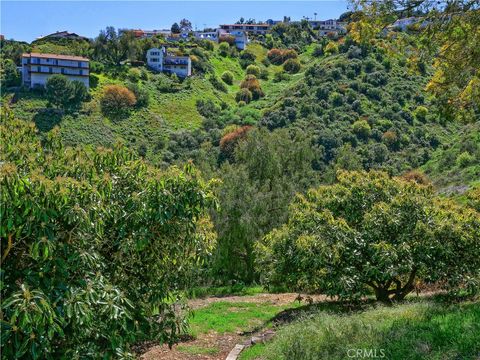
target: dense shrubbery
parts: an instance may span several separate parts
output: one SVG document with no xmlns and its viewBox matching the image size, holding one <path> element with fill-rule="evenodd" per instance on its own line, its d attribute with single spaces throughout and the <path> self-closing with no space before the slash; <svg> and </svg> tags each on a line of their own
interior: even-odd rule
<svg viewBox="0 0 480 360">
<path fill-rule="evenodd" d="M 88 96 L 88 91 L 86 87 L 82 82 L 74 80 L 75 81 L 70 81 L 65 75 L 53 75 L 46 81 L 45 94 L 50 106 L 54 106 L 58 108 L 71 110 L 74 109 L 78 109 L 83 101 L 87 100 Z"/>
<path fill-rule="evenodd" d="M 224 82 L 229 85 L 232 85 L 233 83 L 233 79 L 234 79 L 233 75 L 230 71 L 226 71 L 224 72 L 223 72 L 221 77 Z"/>
<path fill-rule="evenodd" d="M 369 289 L 374 291 L 377 299 L 382 301 L 401 300 L 412 291 L 418 281 L 439 282 L 452 287 L 461 286 L 469 290 L 476 290 L 480 284 L 480 214 L 472 210 L 462 208 L 450 201 L 436 198 L 432 186 L 401 179 L 391 179 L 387 174 L 376 172 L 338 173 L 338 183 L 309 191 L 306 196 L 297 198 L 291 207 L 288 223 L 279 229 L 272 232 L 257 249 L 261 260 L 259 267 L 266 270 L 264 274 L 267 284 L 274 286 L 285 286 L 291 290 L 321 292 L 328 295 L 351 299 L 357 299 L 367 294 Z"/>
<path fill-rule="evenodd" d="M 153 338 L 165 342 L 173 342 L 184 325 L 176 302 L 182 289 L 188 284 L 192 267 L 211 249 L 213 239 L 205 211 L 212 203 L 211 192 L 188 166 L 184 172 L 177 169 L 161 172 L 136 159 L 126 148 L 88 150 L 64 148 L 56 134 L 52 132 L 41 144 L 32 125 L 13 119 L 10 114 L 1 114 L 1 176 L 2 308 L 2 358 L 127 358 L 132 343 Z"/>
<path fill-rule="evenodd" d="M 122 86 L 116 85 L 110 85 L 104 88 L 102 97 L 100 102 L 103 113 L 108 116 L 119 117 L 126 115 L 135 105 L 137 100 L 133 92 L 127 88 Z"/>
<path fill-rule="evenodd" d="M 291 49 L 283 50 L 285 49 L 277 49 L 275 48 L 268 51 L 267 56 L 271 63 L 278 65 L 279 65 L 283 64 L 286 60 L 291 59 L 295 59 L 299 56 L 295 50 Z"/>
</svg>

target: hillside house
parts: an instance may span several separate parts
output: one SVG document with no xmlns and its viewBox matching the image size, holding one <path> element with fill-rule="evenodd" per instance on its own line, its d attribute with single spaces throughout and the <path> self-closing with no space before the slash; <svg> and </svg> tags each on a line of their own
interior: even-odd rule
<svg viewBox="0 0 480 360">
<path fill-rule="evenodd" d="M 77 80 L 85 84 L 86 87 L 89 88 L 89 59 L 82 57 L 65 55 L 34 53 L 24 53 L 22 56 L 22 84 L 31 88 L 35 86 L 45 86 L 48 78 L 56 74 L 60 74 L 65 75 L 70 81 Z"/>
<path fill-rule="evenodd" d="M 165 47 L 160 48 L 152 48 L 147 51 L 147 65 L 152 69 L 159 72 L 174 73 L 178 76 L 183 78 L 191 76 L 192 70 L 191 64 L 191 60 L 189 56 L 176 56 L 168 54 Z"/>
<path fill-rule="evenodd" d="M 337 35 L 346 33 L 346 27 L 347 23 L 339 21 L 332 19 L 327 20 L 313 20 L 309 21 L 312 28 L 318 30 L 320 36 L 325 36 L 330 33 L 336 34 Z"/>
<path fill-rule="evenodd" d="M 220 29 L 225 30 L 228 32 L 237 31 L 242 31 L 253 34 L 265 34 L 270 30 L 273 25 L 267 24 L 268 23 L 265 23 L 261 24 L 226 24 L 220 25 Z"/>
<path fill-rule="evenodd" d="M 222 41 L 222 37 L 230 36 L 234 37 L 234 42 L 236 46 L 239 50 L 244 50 L 246 47 L 249 41 L 247 32 L 240 30 L 236 30 L 228 31 L 220 28 L 214 31 L 204 32 L 194 32 L 193 35 L 195 39 L 202 40 L 210 40 L 216 42 Z"/>
<path fill-rule="evenodd" d="M 43 36 L 42 36 L 37 39 L 67 39 L 84 40 L 88 40 L 88 38 L 79 35 L 75 33 L 71 33 L 67 31 L 57 31 L 57 32 Z"/>
<path fill-rule="evenodd" d="M 171 31 L 166 29 L 156 30 L 152 30 L 132 29 L 120 29 L 119 32 L 120 37 L 123 33 L 124 33 L 129 31 L 133 33 L 136 38 L 152 38 L 152 37 L 160 35 L 164 37 L 167 37 L 171 35 Z"/>
</svg>

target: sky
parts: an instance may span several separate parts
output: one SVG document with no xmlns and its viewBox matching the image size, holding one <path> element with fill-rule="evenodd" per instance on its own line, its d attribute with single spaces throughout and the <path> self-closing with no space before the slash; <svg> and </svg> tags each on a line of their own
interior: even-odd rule
<svg viewBox="0 0 480 360">
<path fill-rule="evenodd" d="M 222 23 L 234 23 L 241 17 L 262 20 L 272 19 L 281 20 L 284 15 L 290 16 L 292 20 L 300 20 L 304 16 L 312 18 L 323 19 L 336 18 L 347 10 L 348 0 L 286 1 L 241 1 L 235 0 L 213 1 L 57 1 L 0 1 L 1 17 L 0 30 L 6 39 L 12 39 L 30 42 L 39 37 L 53 32 L 66 30 L 84 36 L 92 38 L 98 35 L 99 31 L 107 26 L 113 26 L 117 28 L 139 28 L 148 30 L 170 28 L 173 23 L 185 18 L 190 20 L 194 28 L 215 27 Z"/>
</svg>

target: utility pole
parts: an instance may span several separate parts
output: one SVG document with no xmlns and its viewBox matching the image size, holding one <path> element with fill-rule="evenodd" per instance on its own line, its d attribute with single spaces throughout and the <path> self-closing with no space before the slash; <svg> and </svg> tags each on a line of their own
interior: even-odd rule
<svg viewBox="0 0 480 360">
<path fill-rule="evenodd" d="M 316 18 L 317 14 L 318 13 L 314 12 L 314 19 L 316 22 Z"/>
</svg>

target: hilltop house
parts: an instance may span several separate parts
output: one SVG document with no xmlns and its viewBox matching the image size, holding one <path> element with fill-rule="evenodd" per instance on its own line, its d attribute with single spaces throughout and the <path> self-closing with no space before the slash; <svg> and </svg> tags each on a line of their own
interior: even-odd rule
<svg viewBox="0 0 480 360">
<path fill-rule="evenodd" d="M 22 56 L 22 84 L 31 88 L 35 86 L 45 86 L 47 81 L 52 75 L 59 74 L 65 75 L 70 80 L 77 80 L 85 84 L 88 89 L 89 85 L 89 59 L 83 57 L 63 55 L 53 54 L 31 53 L 24 53 Z"/>
<path fill-rule="evenodd" d="M 162 49 L 154 48 L 147 50 L 147 65 L 152 69 L 156 71 L 170 73 L 174 73 L 180 77 L 187 77 L 191 75 L 191 60 L 189 56 L 174 56 L 168 54 L 165 47 L 160 48 Z"/>
<path fill-rule="evenodd" d="M 42 36 L 37 39 L 45 39 L 49 38 L 62 39 L 69 39 L 84 40 L 88 40 L 88 38 L 79 35 L 75 33 L 71 33 L 67 31 L 57 31 L 57 32 L 43 36 Z"/>
<path fill-rule="evenodd" d="M 244 50 L 249 42 L 248 36 L 246 31 L 240 30 L 236 30 L 228 31 L 220 28 L 214 31 L 202 32 L 197 32 L 199 31 L 193 33 L 194 38 L 200 40 L 210 40 L 216 42 L 222 41 L 222 37 L 232 36 L 234 38 L 234 42 L 236 46 L 239 50 Z"/>
<path fill-rule="evenodd" d="M 166 29 L 156 30 L 152 30 L 132 29 L 119 29 L 119 34 L 120 36 L 124 33 L 129 31 L 133 33 L 136 38 L 151 38 L 158 35 L 163 35 L 161 36 L 167 37 L 171 35 L 171 31 Z"/>
<path fill-rule="evenodd" d="M 309 22 L 313 29 L 318 30 L 320 36 L 325 36 L 330 33 L 336 34 L 337 35 L 346 33 L 346 27 L 347 23 L 339 21 L 332 19 L 327 20 L 310 20 Z"/>
<path fill-rule="evenodd" d="M 273 25 L 265 23 L 261 24 L 226 24 L 220 25 L 220 29 L 225 30 L 229 32 L 236 31 L 242 31 L 254 34 L 265 34 L 270 30 Z"/>
</svg>

